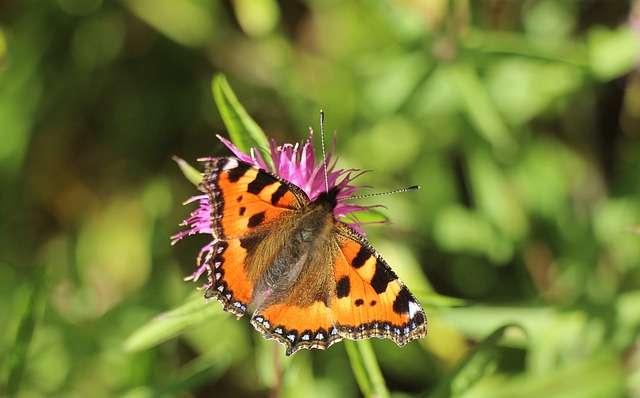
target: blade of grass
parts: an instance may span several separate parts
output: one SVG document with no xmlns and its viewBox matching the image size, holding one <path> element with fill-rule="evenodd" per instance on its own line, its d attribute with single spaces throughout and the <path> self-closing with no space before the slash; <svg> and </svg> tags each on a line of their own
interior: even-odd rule
<svg viewBox="0 0 640 398">
<path fill-rule="evenodd" d="M 35 330 L 43 316 L 44 310 L 44 298 L 48 295 L 44 293 L 48 272 L 45 270 L 40 270 L 37 278 L 29 295 L 26 299 L 17 328 L 15 341 L 10 350 L 6 361 L 7 371 L 6 392 L 8 396 L 12 397 L 18 395 L 21 380 L 26 364 L 29 347 L 33 338 Z"/>
<path fill-rule="evenodd" d="M 127 338 L 123 344 L 124 350 L 128 352 L 136 352 L 144 350 L 159 344 L 176 336 L 186 329 L 197 326 L 223 313 L 214 305 L 209 305 L 203 300 L 201 292 L 195 292 L 178 307 L 168 312 L 159 315 L 138 329 Z"/>
<path fill-rule="evenodd" d="M 550 307 L 519 306 L 507 307 L 473 305 L 468 307 L 460 307 L 453 309 L 441 306 L 438 312 L 438 316 L 457 330 L 470 338 L 479 340 L 501 326 L 508 324 L 517 324 L 525 330 L 527 336 L 534 338 L 546 330 L 553 325 L 554 320 L 557 315 L 557 311 Z M 510 339 L 510 343 L 517 343 Z"/>
<path fill-rule="evenodd" d="M 443 380 L 438 388 L 434 393 L 430 395 L 433 398 L 461 396 L 480 380 L 491 373 L 496 369 L 498 364 L 499 344 L 508 329 L 512 327 L 520 327 L 515 325 L 504 325 L 496 330 L 481 342 L 456 368 L 447 379 Z"/>
<path fill-rule="evenodd" d="M 625 384 L 628 380 L 622 358 L 613 353 L 603 352 L 576 362 L 565 363 L 552 370 L 540 373 L 530 372 L 524 372 L 506 380 L 503 375 L 497 375 L 485 384 L 476 386 L 464 396 L 479 398 L 587 398 L 636 396 L 633 391 L 625 390 Z"/>
<path fill-rule="evenodd" d="M 190 362 L 171 376 L 169 380 L 157 386 L 146 386 L 133 389 L 121 397 L 125 398 L 146 398 L 171 397 L 184 395 L 197 389 L 206 384 L 213 384 L 228 370 L 230 361 L 228 357 L 217 354 L 202 356 Z"/>
<path fill-rule="evenodd" d="M 463 61 L 449 65 L 447 69 L 449 77 L 452 82 L 452 86 L 456 89 L 458 98 L 471 124 L 479 134 L 497 150 L 509 152 L 513 149 L 515 142 L 507 126 L 499 112 L 495 106 L 487 90 L 473 66 Z"/>
<path fill-rule="evenodd" d="M 366 397 L 373 397 L 382 398 L 391 397 L 389 393 L 370 342 L 367 340 L 362 340 L 358 341 L 343 341 L 349 358 L 354 375 L 362 393 Z"/>
<path fill-rule="evenodd" d="M 437 294 L 432 292 L 428 293 L 424 293 L 416 292 L 416 296 L 420 302 L 425 304 L 432 308 L 441 308 L 462 307 L 467 306 L 471 304 L 469 301 L 462 299 Z"/>
<path fill-rule="evenodd" d="M 202 181 L 203 177 L 202 173 L 200 172 L 184 160 L 176 156 L 171 157 L 178 165 L 180 169 L 186 178 L 192 183 L 197 186 Z"/>
<path fill-rule="evenodd" d="M 555 38 L 553 45 L 543 46 L 538 45 L 533 41 L 526 34 L 502 31 L 490 31 L 472 28 L 472 33 L 466 36 L 461 40 L 461 44 L 469 51 L 474 52 L 494 54 L 505 54 L 522 56 L 527 58 L 545 60 L 564 63 L 584 68 L 586 71 L 589 66 L 588 52 L 584 43 L 577 40 L 562 40 Z"/>
<path fill-rule="evenodd" d="M 268 141 L 263 131 L 253 119 L 249 115 L 239 101 L 227 81 L 224 75 L 217 75 L 213 78 L 212 85 L 212 89 L 215 101 L 224 123 L 228 130 L 232 142 L 243 152 L 248 154 L 251 148 L 257 148 L 266 160 Z"/>
</svg>

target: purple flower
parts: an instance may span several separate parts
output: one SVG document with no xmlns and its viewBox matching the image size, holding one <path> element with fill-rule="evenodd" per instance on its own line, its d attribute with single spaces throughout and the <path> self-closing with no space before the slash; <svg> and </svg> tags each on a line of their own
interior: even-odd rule
<svg viewBox="0 0 640 398">
<path fill-rule="evenodd" d="M 359 185 L 351 185 L 352 181 L 369 170 L 361 171 L 357 169 L 336 169 L 336 160 L 334 156 L 336 141 L 335 134 L 331 150 L 327 153 L 327 177 L 326 181 L 323 161 L 316 162 L 316 158 L 312 144 L 313 136 L 312 130 L 309 138 L 303 145 L 297 144 L 293 145 L 288 143 L 278 146 L 274 139 L 270 139 L 270 166 L 255 148 L 251 148 L 249 155 L 245 154 L 229 141 L 220 136 L 217 136 L 234 154 L 239 159 L 273 173 L 299 187 L 305 192 L 312 202 L 322 193 L 327 191 L 327 182 L 329 188 L 338 187 L 337 204 L 333 211 L 335 219 L 344 222 L 363 235 L 362 226 L 367 224 L 386 223 L 386 221 L 361 222 L 355 213 L 359 211 L 367 211 L 378 206 L 365 206 L 346 203 L 343 201 L 352 197 L 357 190 L 371 187 Z M 199 207 L 185 220 L 180 225 L 188 228 L 171 237 L 173 245 L 187 235 L 202 234 L 211 235 L 211 212 L 212 208 L 207 195 L 199 195 L 191 198 L 185 204 L 199 202 Z M 206 269 L 205 265 L 210 255 L 209 251 L 215 240 L 202 247 L 198 256 L 199 269 L 184 280 L 197 280 Z"/>
</svg>

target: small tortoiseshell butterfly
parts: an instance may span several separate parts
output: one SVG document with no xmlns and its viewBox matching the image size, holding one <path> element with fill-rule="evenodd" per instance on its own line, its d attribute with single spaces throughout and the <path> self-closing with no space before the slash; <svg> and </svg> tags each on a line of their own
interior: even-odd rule
<svg viewBox="0 0 640 398">
<path fill-rule="evenodd" d="M 219 300 L 226 311 L 241 317 L 249 311 L 252 325 L 268 339 L 275 339 L 286 346 L 286 354 L 290 355 L 302 348 L 325 349 L 344 338 L 357 340 L 373 337 L 388 338 L 401 346 L 414 339 L 424 337 L 427 331 L 426 317 L 419 303 L 385 261 L 359 232 L 334 216 L 340 188 L 333 186 L 321 193 L 313 200 L 299 187 L 277 175 L 235 157 L 205 158 L 206 168 L 199 189 L 206 193 L 209 202 L 210 232 L 214 236 L 205 260 L 209 276 L 205 297 Z"/>
</svg>

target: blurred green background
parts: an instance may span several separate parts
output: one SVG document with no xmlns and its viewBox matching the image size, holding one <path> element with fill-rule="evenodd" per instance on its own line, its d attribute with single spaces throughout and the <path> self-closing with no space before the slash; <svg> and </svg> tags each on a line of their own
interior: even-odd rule
<svg viewBox="0 0 640 398">
<path fill-rule="evenodd" d="M 539 397 L 640 396 L 640 76 L 639 66 L 640 2 L 606 0 L 572 1 L 536 0 L 275 1 L 135 0 L 11 0 L 0 3 L 0 396 L 29 397 L 362 396 L 343 343 L 284 359 L 282 346 L 262 338 L 245 319 L 237 321 L 215 302 L 205 305 L 196 284 L 181 280 L 194 271 L 196 254 L 207 238 L 199 235 L 170 247 L 169 238 L 193 208 L 180 203 L 198 192 L 170 158 L 175 154 L 195 165 L 197 157 L 229 154 L 213 133 L 227 134 L 211 94 L 211 77 L 222 72 L 249 113 L 269 136 L 281 142 L 301 142 L 318 122 L 319 109 L 325 110 L 327 131 L 337 130 L 340 166 L 375 170 L 360 180 L 380 191 L 419 184 L 420 191 L 363 200 L 363 204 L 384 204 L 392 225 L 367 228 L 368 238 L 422 302 L 429 320 L 429 336 L 399 349 L 391 341 L 372 340 L 386 390 L 393 396 Z"/>
</svg>

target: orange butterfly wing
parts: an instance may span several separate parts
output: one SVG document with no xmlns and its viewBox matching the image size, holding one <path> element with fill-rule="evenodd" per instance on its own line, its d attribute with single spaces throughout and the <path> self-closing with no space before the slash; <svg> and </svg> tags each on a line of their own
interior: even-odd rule
<svg viewBox="0 0 640 398">
<path fill-rule="evenodd" d="M 268 233 L 279 225 L 279 220 L 299 208 L 304 197 L 301 197 L 270 173 L 232 157 L 224 157 L 207 160 L 204 177 L 198 188 L 209 195 L 209 202 L 212 207 L 211 218 L 211 226 L 214 239 L 207 261 L 210 284 L 204 296 L 208 298 L 214 297 L 222 303 L 225 310 L 240 317 L 245 313 L 254 293 L 254 286 L 269 263 L 269 258 L 273 258 L 284 242 L 276 243 L 268 252 L 252 253 L 258 242 L 262 241 Z"/>
<path fill-rule="evenodd" d="M 336 284 L 332 296 L 330 305 L 335 325 L 341 335 L 348 338 L 358 340 L 372 337 L 389 338 L 401 346 L 414 339 L 424 337 L 427 332 L 426 317 L 419 303 L 382 257 L 369 244 L 364 237 L 344 224 L 339 224 L 336 242 L 339 248 L 339 254 L 336 258 L 334 266 Z"/>
<path fill-rule="evenodd" d="M 261 332 L 268 339 L 274 339 L 287 346 L 286 355 L 291 355 L 301 348 L 312 349 L 310 348 L 325 349 L 344 338 L 334 326 L 331 310 L 326 303 L 319 301 L 307 306 L 300 306 L 290 300 L 281 304 L 271 305 L 257 311 L 251 321 L 255 328 Z"/>
</svg>

